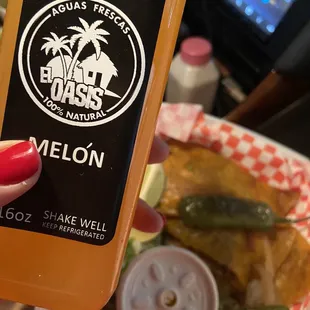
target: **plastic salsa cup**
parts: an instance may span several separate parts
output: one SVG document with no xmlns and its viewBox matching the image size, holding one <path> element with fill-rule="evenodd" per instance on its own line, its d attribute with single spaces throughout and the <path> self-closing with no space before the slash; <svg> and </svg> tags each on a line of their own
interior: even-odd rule
<svg viewBox="0 0 310 310">
<path fill-rule="evenodd" d="M 155 310 L 159 309 L 166 310 L 195 310 L 199 309 L 210 310 L 218 310 L 219 303 L 218 290 L 215 280 L 207 265 L 196 255 L 184 249 L 172 246 L 161 246 L 147 251 L 141 254 L 135 259 L 131 263 L 121 279 L 117 294 L 117 310 Z"/>
</svg>

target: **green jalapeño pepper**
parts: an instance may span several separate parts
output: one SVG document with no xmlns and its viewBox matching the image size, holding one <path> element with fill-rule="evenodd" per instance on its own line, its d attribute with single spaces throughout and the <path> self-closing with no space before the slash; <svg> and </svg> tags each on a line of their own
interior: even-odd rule
<svg viewBox="0 0 310 310">
<path fill-rule="evenodd" d="M 219 228 L 226 229 L 238 229 L 260 231 L 265 231 L 274 227 L 278 224 L 290 224 L 307 220 L 310 218 L 306 218 L 295 220 L 291 220 L 286 218 L 282 218 L 275 215 L 269 206 L 262 202 L 255 201 L 225 196 L 191 196 L 181 199 L 179 206 L 179 214 L 185 225 L 190 227 L 204 230 L 205 229 L 215 229 Z"/>
</svg>

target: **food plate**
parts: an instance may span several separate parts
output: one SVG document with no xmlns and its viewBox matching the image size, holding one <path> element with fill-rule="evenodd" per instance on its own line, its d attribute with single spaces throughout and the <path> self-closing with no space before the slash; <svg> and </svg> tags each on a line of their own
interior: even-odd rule
<svg viewBox="0 0 310 310">
<path fill-rule="evenodd" d="M 194 143 L 205 147 L 235 162 L 240 166 L 247 170 L 249 174 L 275 188 L 285 191 L 297 191 L 299 198 L 295 208 L 290 211 L 289 217 L 293 219 L 304 218 L 310 215 L 310 163 L 307 158 L 277 143 L 241 127 L 208 115 L 203 114 L 201 106 L 197 105 L 178 104 L 174 105 L 168 104 L 163 104 L 159 117 L 157 129 L 157 134 L 166 139 L 172 139 L 186 143 Z M 310 243 L 310 221 L 305 221 L 295 225 L 305 239 Z M 310 295 L 305 297 L 302 301 L 291 308 L 293 310 L 301 310 L 310 309 Z M 306 278 L 301 278 L 300 281 L 310 281 Z"/>
<path fill-rule="evenodd" d="M 204 147 L 213 151 L 228 159 L 233 161 L 243 168 L 254 177 L 264 182 L 277 189 L 285 191 L 298 191 L 298 201 L 295 208 L 290 211 L 289 217 L 296 219 L 306 217 L 310 215 L 310 163 L 307 158 L 275 142 L 248 130 L 220 119 L 204 114 L 200 105 L 196 105 L 178 104 L 174 105 L 168 104 L 163 104 L 159 117 L 156 133 L 164 139 L 180 141 L 185 144 L 193 143 Z M 310 243 L 310 221 L 306 221 L 295 225 L 295 226 L 305 239 Z M 291 307 L 291 310 L 310 310 L 310 294 L 303 298 L 300 302 Z M 148 190 L 151 189 L 150 182 L 145 182 L 143 198 L 148 197 Z M 153 245 L 147 245 L 145 249 L 160 245 L 161 241 L 157 239 L 153 239 Z M 159 175 L 162 179 L 161 169 L 159 166 L 154 171 L 154 175 Z M 134 248 L 131 243 L 130 252 L 140 252 L 142 246 L 139 246 L 139 251 Z M 309 279 L 301 276 L 299 282 L 309 281 Z M 115 309 L 113 304 L 110 309 Z M 135 257 L 134 253 L 129 256 Z M 156 191 L 156 201 L 158 192 Z M 155 197 L 151 195 L 152 199 Z"/>
</svg>

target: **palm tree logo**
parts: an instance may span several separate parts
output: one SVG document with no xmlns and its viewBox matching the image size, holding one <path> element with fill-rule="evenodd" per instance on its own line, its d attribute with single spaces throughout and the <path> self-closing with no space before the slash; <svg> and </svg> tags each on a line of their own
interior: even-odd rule
<svg viewBox="0 0 310 310">
<path fill-rule="evenodd" d="M 99 59 L 101 52 L 101 48 L 100 41 L 108 44 L 108 41 L 103 37 L 111 34 L 105 30 L 101 28 L 97 28 L 104 22 L 101 20 L 96 21 L 90 25 L 83 19 L 79 18 L 80 21 L 83 27 L 73 26 L 69 27 L 68 29 L 78 32 L 71 37 L 70 44 L 71 50 L 77 42 L 78 44 L 78 48 L 76 53 L 70 65 L 68 72 L 68 79 L 72 79 L 74 70 L 77 64 L 78 59 L 81 53 L 88 43 L 92 43 L 95 49 L 97 61 Z"/>
<path fill-rule="evenodd" d="M 59 53 L 62 65 L 63 71 L 63 75 L 65 82 L 67 79 L 67 66 L 63 52 L 64 50 L 72 59 L 72 52 L 68 45 L 70 42 L 70 40 L 66 38 L 68 37 L 66 36 L 58 37 L 55 33 L 51 32 L 51 37 L 46 37 L 42 39 L 48 42 L 43 44 L 41 50 L 45 50 L 46 55 L 48 55 L 51 50 L 54 57 L 58 53 Z"/>
<path fill-rule="evenodd" d="M 69 40 L 67 36 L 58 37 L 54 32 L 50 33 L 51 37 L 47 37 L 43 38 L 46 42 L 42 46 L 41 50 L 45 50 L 47 56 L 51 50 L 54 57 L 59 54 L 61 60 L 63 75 L 65 82 L 68 80 L 73 80 L 74 76 L 74 72 L 76 68 L 79 63 L 79 58 L 83 50 L 89 43 L 93 44 L 95 51 L 96 60 L 99 60 L 101 53 L 101 42 L 108 44 L 107 38 L 103 37 L 111 34 L 109 32 L 99 27 L 103 22 L 102 20 L 98 20 L 90 25 L 83 19 L 79 18 L 82 27 L 78 26 L 71 26 L 67 28 L 76 32 L 76 34 L 73 34 Z M 69 63 L 67 63 L 64 53 L 65 52 L 71 57 Z M 77 44 L 77 50 L 73 57 L 73 49 Z"/>
</svg>

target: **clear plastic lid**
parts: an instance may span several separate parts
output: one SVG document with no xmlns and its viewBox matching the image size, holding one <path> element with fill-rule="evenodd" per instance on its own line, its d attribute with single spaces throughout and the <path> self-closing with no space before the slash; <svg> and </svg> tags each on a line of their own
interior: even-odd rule
<svg viewBox="0 0 310 310">
<path fill-rule="evenodd" d="M 145 252 L 138 256 L 129 266 L 122 278 L 117 293 L 117 310 L 218 310 L 218 290 L 213 276 L 206 264 L 198 257 L 194 254 L 184 249 L 172 246 L 164 246 L 152 249 Z"/>
</svg>

